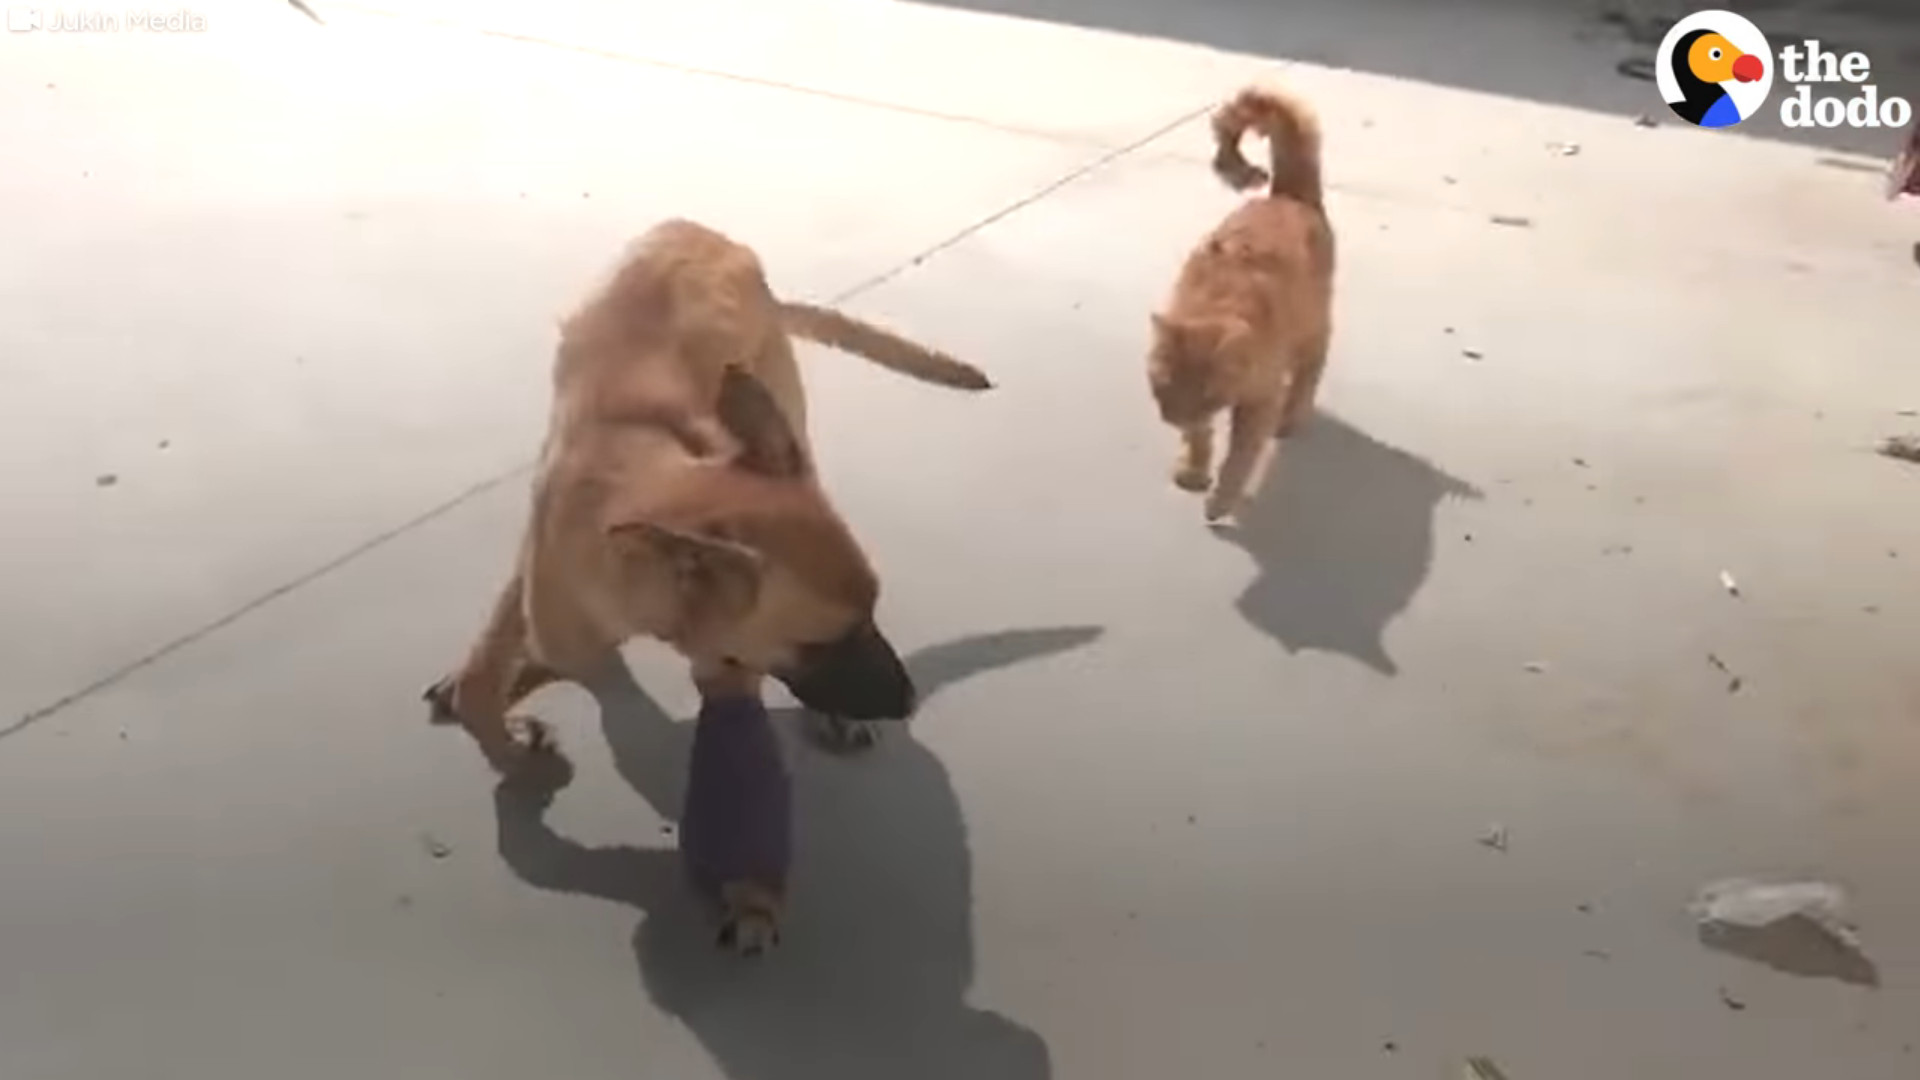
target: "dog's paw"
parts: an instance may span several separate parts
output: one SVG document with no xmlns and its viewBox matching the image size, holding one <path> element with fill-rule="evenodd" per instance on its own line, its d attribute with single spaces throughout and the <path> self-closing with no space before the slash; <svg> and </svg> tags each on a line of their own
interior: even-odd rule
<svg viewBox="0 0 1920 1080">
<path fill-rule="evenodd" d="M 559 754 L 558 739 L 551 725 L 534 717 L 517 716 L 507 719 L 508 729 L 528 757 Z"/>
<path fill-rule="evenodd" d="M 509 717 L 506 722 L 511 741 L 511 748 L 503 758 L 494 760 L 492 764 L 504 781 L 515 785 L 556 790 L 572 780 L 572 765 L 560 749 L 558 741 L 550 725 L 533 717 Z"/>
<path fill-rule="evenodd" d="M 449 676 L 429 686 L 421 697 L 429 706 L 428 720 L 431 725 L 446 725 L 459 723 L 459 718 L 453 707 L 453 695 L 454 679 Z"/>
<path fill-rule="evenodd" d="M 748 911 L 726 916 L 716 936 L 716 945 L 742 958 L 757 958 L 780 944 L 780 934 L 776 920 L 771 914 L 763 911 Z"/>
<path fill-rule="evenodd" d="M 808 711 L 806 715 L 806 729 L 812 741 L 818 746 L 831 752 L 845 754 L 861 753 L 873 749 L 880 740 L 880 727 L 872 722 L 851 720 L 835 716 Z"/>
<path fill-rule="evenodd" d="M 1179 489 L 1193 493 L 1204 493 L 1211 487 L 1213 478 L 1210 470 L 1204 467 L 1184 462 L 1176 465 L 1172 473 L 1173 482 Z"/>
</svg>

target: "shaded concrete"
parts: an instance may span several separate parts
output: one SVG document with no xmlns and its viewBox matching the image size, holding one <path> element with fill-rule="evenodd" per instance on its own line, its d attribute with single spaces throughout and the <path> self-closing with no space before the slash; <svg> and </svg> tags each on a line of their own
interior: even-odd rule
<svg viewBox="0 0 1920 1080">
<path fill-rule="evenodd" d="M 1325 413 L 1288 447 L 1245 528 L 1216 536 L 1165 476 L 1175 440 L 1152 416 L 1141 371 L 1147 316 L 1191 242 L 1234 202 L 1203 170 L 1203 109 L 1272 60 L 915 5 L 750 6 L 720 34 L 689 16 L 662 27 L 662 56 L 628 60 L 321 5 L 325 30 L 279 4 L 222 6 L 237 33 L 190 42 L 26 42 L 0 67 L 9 145 L 38 148 L 0 176 L 16 215 L 0 254 L 0 413 L 9 488 L 0 691 L 21 712 L 100 684 L 0 741 L 0 1045 L 7 1078 L 275 1076 L 894 1077 L 930 1064 L 1008 1076 L 1444 1075 L 1466 1054 L 1491 1054 L 1512 1076 L 1912 1077 L 1920 1003 L 1920 885 L 1910 857 L 1920 755 L 1914 472 L 1870 449 L 1920 403 L 1911 349 L 1913 218 L 1814 150 L 1294 63 L 1279 72 L 1324 107 L 1343 266 Z M 869 759 L 827 758 L 796 744 L 802 842 L 788 942 L 761 966 L 722 963 L 672 877 L 671 828 L 691 688 L 660 649 L 631 648 L 632 681 L 539 697 L 580 768 L 549 806 L 498 798 L 470 745 L 427 724 L 416 695 L 466 647 L 510 554 L 540 420 L 549 323 L 636 226 L 670 212 L 703 215 L 760 246 L 783 289 L 832 297 L 983 364 L 1001 387 L 987 396 L 945 395 L 814 349 L 806 355 L 822 472 L 888 579 L 880 616 L 937 694 Z M 1701 946 L 1683 908 L 1701 882 L 1739 874 L 1826 878 L 1850 887 L 1879 988 L 1793 976 Z M 1474 842 L 1495 823 L 1511 838 L 1505 854 Z M 603 52 L 638 24 L 607 15 Z"/>
<path fill-rule="evenodd" d="M 1668 27 L 1689 12 L 1714 7 L 1747 15 L 1777 48 L 1812 38 L 1836 52 L 1864 51 L 1873 63 L 1873 81 L 1884 96 L 1920 97 L 1920 10 L 1901 0 L 1753 0 L 1707 4 L 1676 3 L 1671 0 L 1483 0 L 1468 6 L 1407 0 L 1323 0 L 1283 3 L 1260 0 L 1210 0 L 1173 4 L 1142 0 L 924 0 L 945 6 L 1172 39 L 1236 52 L 1266 55 L 1551 104 L 1673 122 L 1650 78 L 1652 57 Z M 1898 151 L 1897 133 L 1867 129 L 1788 128 L 1779 121 L 1779 88 L 1766 110 L 1740 125 L 1740 135 L 1778 138 L 1885 158 Z"/>
<path fill-rule="evenodd" d="M 1669 25 L 1698 6 L 1664 0 L 1479 0 L 1467 6 L 1410 0 L 1188 0 L 1179 4 L 1143 0 L 841 0 L 775 7 L 752 0 L 716 0 L 697 6 L 642 0 L 612 10 L 595 0 L 560 0 L 535 6 L 496 0 L 379 0 L 335 7 L 434 19 L 491 32 L 862 99 L 880 99 L 945 115 L 968 116 L 1019 129 L 1111 138 L 1162 102 L 1234 77 L 1233 55 L 1287 60 L 1556 106 L 1674 122 L 1648 75 L 1654 51 Z M 1746 14 L 1779 47 L 1811 37 L 1841 51 L 1864 50 L 1881 94 L 1920 99 L 1920 10 L 1900 0 L 1732 0 L 1714 5 Z M 1897 133 L 1870 129 L 1790 129 L 1779 123 L 1777 90 L 1769 108 L 1720 138 L 1764 137 L 1884 159 L 1898 150 Z M 867 29 L 876 16 L 887 20 L 888 33 L 874 38 Z M 1154 80 L 1128 77 L 1150 64 Z M 980 78 L 987 55 L 996 78 Z"/>
<path fill-rule="evenodd" d="M 1388 676 L 1399 669 L 1384 647 L 1385 630 L 1416 596 L 1431 567 L 1435 541 L 1434 515 L 1444 498 L 1482 498 L 1482 492 L 1409 454 L 1386 445 L 1326 413 L 1310 429 L 1288 444 L 1237 527 L 1224 534 L 1252 557 L 1259 573 L 1236 603 L 1242 615 L 1293 653 L 1310 648 L 1344 654 Z"/>
<path fill-rule="evenodd" d="M 580 845 L 546 824 L 546 798 L 502 787 L 495 796 L 499 856 L 517 877 L 539 888 L 626 903 L 644 916 L 632 944 L 639 975 L 653 1003 L 685 1024 L 729 1077 L 993 1076 L 1029 1080 L 1051 1075 L 1046 1042 L 1012 1020 L 965 1004 L 974 977 L 970 856 L 962 813 L 944 765 L 902 725 L 872 760 L 840 761 L 799 746 L 796 715 L 780 717 L 796 767 L 798 858 L 805 876 L 790 917 L 813 928 L 770 972 L 748 970 L 712 944 L 712 921 L 681 884 L 679 859 L 671 849 Z M 614 768 L 634 791 L 669 819 L 678 816 L 690 725 L 676 721 L 620 669 L 593 688 Z M 1087 644 L 1101 635 L 1097 627 L 1055 627 L 973 635 L 921 649 L 907 660 L 925 697 L 954 681 Z"/>
</svg>

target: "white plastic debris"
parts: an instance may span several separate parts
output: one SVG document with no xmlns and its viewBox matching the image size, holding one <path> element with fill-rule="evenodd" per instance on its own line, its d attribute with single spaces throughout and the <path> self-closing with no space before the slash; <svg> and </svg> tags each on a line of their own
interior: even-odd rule
<svg viewBox="0 0 1920 1080">
<path fill-rule="evenodd" d="M 1730 572 L 1723 569 L 1718 577 L 1723 588 L 1729 595 L 1737 598 L 1741 596 L 1741 592 L 1739 584 Z"/>
<path fill-rule="evenodd" d="M 1760 930 L 1795 917 L 1806 919 L 1849 949 L 1859 951 L 1860 944 L 1857 932 L 1846 918 L 1847 900 L 1843 889 L 1832 884 L 1811 881 L 1780 883 L 1766 883 L 1742 877 L 1715 882 L 1702 888 L 1688 908 L 1699 924 L 1706 929 L 1739 928 Z"/>
</svg>

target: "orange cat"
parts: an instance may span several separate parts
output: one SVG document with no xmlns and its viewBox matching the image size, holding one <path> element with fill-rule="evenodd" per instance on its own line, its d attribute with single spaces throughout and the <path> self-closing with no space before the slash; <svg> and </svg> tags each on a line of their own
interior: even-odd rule
<svg viewBox="0 0 1920 1080">
<path fill-rule="evenodd" d="M 1214 114 L 1215 174 L 1237 191 L 1269 183 L 1269 189 L 1229 214 L 1186 260 L 1165 310 L 1152 316 L 1153 342 L 1149 359 L 1149 379 L 1162 419 L 1180 430 L 1185 444 L 1173 478 L 1182 489 L 1210 493 L 1204 510 L 1210 522 L 1236 513 L 1264 464 L 1272 439 L 1286 436 L 1312 407 L 1330 343 L 1334 237 L 1323 207 L 1317 121 L 1304 104 L 1274 91 L 1246 88 Z M 1240 138 L 1251 127 L 1270 141 L 1271 169 L 1249 163 L 1239 149 Z M 1230 435 L 1217 480 L 1213 476 L 1213 427 L 1216 414 L 1230 409 Z"/>
</svg>

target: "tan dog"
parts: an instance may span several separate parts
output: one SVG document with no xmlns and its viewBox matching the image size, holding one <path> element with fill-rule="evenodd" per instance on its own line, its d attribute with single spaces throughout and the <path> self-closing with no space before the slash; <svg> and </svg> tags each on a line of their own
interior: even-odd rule
<svg viewBox="0 0 1920 1080">
<path fill-rule="evenodd" d="M 536 719 L 508 719 L 518 701 L 557 678 L 581 681 L 633 636 L 658 637 L 701 667 L 727 662 L 780 679 L 809 709 L 851 722 L 905 718 L 916 707 L 915 689 L 895 650 L 873 623 L 879 581 L 860 547 L 816 480 L 806 435 L 804 396 L 789 333 L 845 349 L 925 381 L 978 391 L 991 385 L 979 370 L 835 311 L 776 300 L 754 252 L 699 224 L 669 220 L 640 237 L 605 286 L 561 326 L 549 427 L 533 485 L 530 515 L 514 571 L 462 668 L 427 691 L 436 721 L 462 724 L 497 771 L 512 775 L 541 751 L 559 761 L 550 731 Z"/>
<path fill-rule="evenodd" d="M 1173 475 L 1182 489 L 1210 493 L 1204 509 L 1209 522 L 1237 512 L 1265 464 L 1272 439 L 1288 435 L 1313 404 L 1330 346 L 1334 236 L 1323 207 L 1317 123 L 1304 104 L 1270 90 L 1246 89 L 1213 114 L 1216 175 L 1238 191 L 1270 182 L 1269 191 L 1231 212 L 1187 258 L 1165 311 L 1152 315 L 1153 341 L 1149 361 L 1150 385 L 1163 420 L 1181 430 L 1184 449 Z M 1248 163 L 1238 146 L 1248 127 L 1267 136 L 1272 154 L 1270 171 Z M 1217 481 L 1213 475 L 1213 426 L 1217 413 L 1230 409 L 1230 436 Z"/>
</svg>

